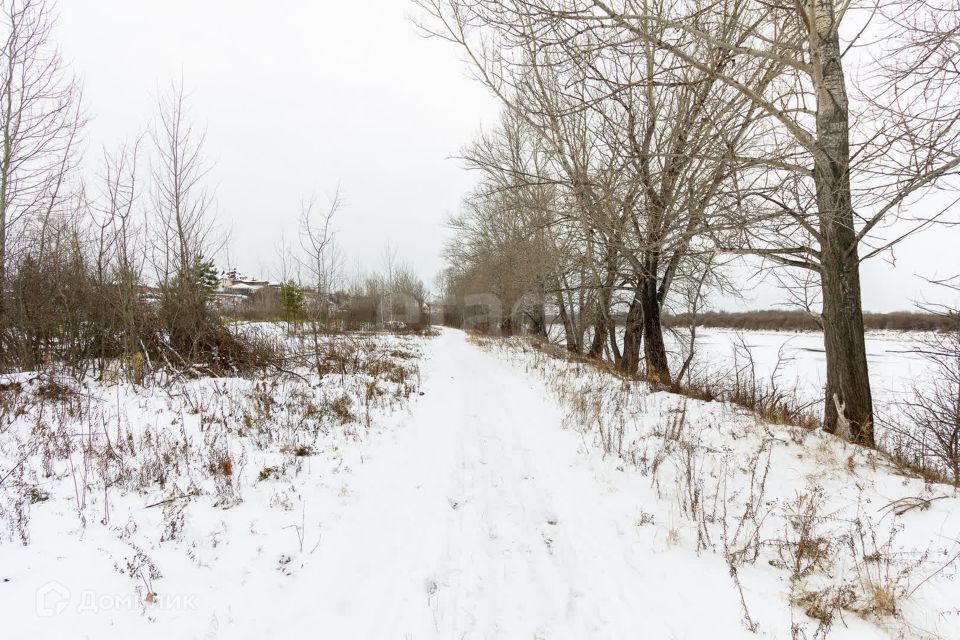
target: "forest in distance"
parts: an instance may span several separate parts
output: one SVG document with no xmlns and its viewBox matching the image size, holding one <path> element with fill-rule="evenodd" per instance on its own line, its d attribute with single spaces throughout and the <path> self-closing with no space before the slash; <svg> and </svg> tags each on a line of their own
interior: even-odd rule
<svg viewBox="0 0 960 640">
<path fill-rule="evenodd" d="M 816 316 L 800 310 L 773 309 L 769 310 L 735 311 L 705 311 L 696 315 L 664 313 L 663 324 L 668 327 L 684 327 L 692 322 L 704 327 L 760 331 L 822 331 L 822 325 Z M 885 331 L 914 332 L 933 331 L 950 332 L 954 327 L 954 322 L 948 315 L 932 313 L 903 311 L 899 312 L 877 313 L 867 312 L 863 313 L 864 327 L 867 331 Z M 621 326 L 625 321 L 625 316 L 615 314 L 614 318 Z"/>
</svg>

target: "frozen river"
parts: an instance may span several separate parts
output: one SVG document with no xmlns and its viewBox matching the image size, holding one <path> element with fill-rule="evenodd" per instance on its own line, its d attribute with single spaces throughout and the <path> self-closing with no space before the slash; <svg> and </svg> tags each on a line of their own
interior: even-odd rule
<svg viewBox="0 0 960 640">
<path fill-rule="evenodd" d="M 822 332 L 740 331 L 700 327 L 697 331 L 696 354 L 693 367 L 695 372 L 711 377 L 733 375 L 736 369 L 748 365 L 744 345 L 752 354 L 756 378 L 768 386 L 772 378 L 779 389 L 795 391 L 801 401 L 818 403 L 822 401 L 826 367 Z M 925 333 L 875 331 L 867 333 L 866 344 L 873 396 L 877 412 L 888 412 L 896 402 L 912 397 L 916 386 L 930 380 L 935 373 L 930 364 L 915 351 Z M 686 354 L 686 347 L 677 335 L 667 331 L 666 339 L 674 373 L 679 369 Z M 559 340 L 562 328 L 554 325 L 553 336 Z"/>
<path fill-rule="evenodd" d="M 818 401 L 822 399 L 826 368 L 822 332 L 739 331 L 701 328 L 697 332 L 697 365 L 703 372 L 731 373 L 736 363 L 740 366 L 747 364 L 741 342 L 752 352 L 757 378 L 769 382 L 773 375 L 779 388 L 794 389 L 802 400 Z M 911 397 L 916 386 L 930 380 L 935 373 L 928 362 L 915 351 L 923 334 L 894 332 L 869 332 L 866 337 L 866 345 L 873 397 L 878 411 L 886 411 L 899 400 Z M 680 342 L 674 337 L 670 337 L 670 348 L 676 352 Z M 777 369 L 777 363 L 782 354 L 782 361 Z"/>
</svg>

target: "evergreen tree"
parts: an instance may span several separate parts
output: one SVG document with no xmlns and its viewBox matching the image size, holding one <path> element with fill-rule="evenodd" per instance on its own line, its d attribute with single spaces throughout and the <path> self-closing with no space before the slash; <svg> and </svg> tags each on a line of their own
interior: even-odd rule
<svg viewBox="0 0 960 640">
<path fill-rule="evenodd" d="M 287 318 L 295 317 L 299 315 L 303 312 L 305 304 L 305 297 L 303 289 L 292 280 L 290 280 L 281 286 L 279 293 L 279 299 L 282 310 Z"/>
<path fill-rule="evenodd" d="M 194 274 L 195 282 L 205 298 L 209 297 L 219 286 L 219 279 L 218 272 L 212 260 L 204 260 L 203 255 L 198 255 L 194 267 Z"/>
</svg>

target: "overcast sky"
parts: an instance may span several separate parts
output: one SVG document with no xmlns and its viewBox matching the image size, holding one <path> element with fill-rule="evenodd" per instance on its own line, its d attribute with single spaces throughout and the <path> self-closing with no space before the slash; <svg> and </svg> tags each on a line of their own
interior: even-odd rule
<svg viewBox="0 0 960 640">
<path fill-rule="evenodd" d="M 69 0 L 62 2 L 57 37 L 64 55 L 82 78 L 90 121 L 86 137 L 92 152 L 131 137 L 148 127 L 157 93 L 183 74 L 194 122 L 207 129 L 206 156 L 211 162 L 219 222 L 231 232 L 229 259 L 247 275 L 272 276 L 281 239 L 296 243 L 300 199 L 315 194 L 322 200 L 340 186 L 346 203 L 336 226 L 351 270 L 355 261 L 377 268 L 388 239 L 429 284 L 443 263 L 439 252 L 446 233 L 443 224 L 475 179 L 451 158 L 485 124 L 495 121 L 498 105 L 470 76 L 456 49 L 442 42 L 422 39 L 409 19 L 414 11 L 408 0 L 367 0 L 361 3 L 308 0 Z M 921 276 L 943 276 L 960 272 L 960 229 L 934 231 L 909 241 L 898 250 L 896 266 L 875 260 L 864 270 L 864 308 L 879 311 L 910 308 L 916 299 L 943 297 L 922 283 Z M 753 308 L 773 305 L 781 299 L 772 285 L 762 285 L 743 300 L 722 302 L 719 306 Z"/>
</svg>

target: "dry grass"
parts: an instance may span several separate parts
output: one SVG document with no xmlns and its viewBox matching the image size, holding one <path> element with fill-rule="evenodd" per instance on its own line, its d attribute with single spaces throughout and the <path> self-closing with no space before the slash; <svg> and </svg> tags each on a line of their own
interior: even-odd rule
<svg viewBox="0 0 960 640">
<path fill-rule="evenodd" d="M 718 399 L 735 398 L 755 415 L 753 422 L 721 406 L 693 413 L 686 398 L 671 398 L 657 392 L 668 389 L 618 374 L 608 364 L 572 357 L 551 347 L 517 338 L 505 339 L 471 335 L 468 340 L 486 350 L 499 349 L 505 357 L 539 376 L 566 410 L 565 426 L 580 432 L 608 455 L 616 456 L 649 478 L 658 495 L 669 501 L 669 511 L 682 517 L 685 524 L 663 527 L 668 546 L 678 546 L 689 540 L 698 553 L 716 553 L 726 560 L 732 582 L 740 596 L 745 629 L 760 630 L 749 608 L 750 584 L 743 584 L 745 566 L 761 562 L 780 568 L 791 586 L 789 599 L 795 613 L 790 628 L 793 638 L 826 638 L 844 615 L 857 615 L 889 628 L 908 628 L 902 618 L 903 604 L 913 593 L 908 587 L 936 572 L 922 549 L 905 555 L 895 541 L 905 509 L 924 508 L 924 501 L 883 509 L 879 519 L 867 517 L 877 509 L 859 501 L 861 512 L 851 522 L 848 502 L 836 503 L 821 485 L 811 483 L 788 500 L 769 495 L 768 480 L 773 471 L 775 449 L 782 456 L 784 447 L 806 447 L 800 451 L 811 454 L 808 439 L 816 422 L 790 405 L 790 394 L 758 384 L 751 375 L 741 376 L 733 391 L 718 391 L 712 386 L 698 387 L 699 394 Z M 832 438 L 817 436 L 812 460 L 826 477 L 862 479 L 864 464 L 875 470 L 887 460 L 882 454 L 850 445 L 842 447 Z M 729 412 L 721 424 L 714 422 L 716 411 Z"/>
<path fill-rule="evenodd" d="M 778 365 L 769 379 L 759 379 L 754 372 L 756 368 L 749 349 L 740 349 L 734 376 L 702 375 L 666 385 L 647 380 L 642 376 L 627 376 L 608 361 L 572 354 L 557 346 L 534 338 L 527 339 L 511 338 L 511 345 L 520 342 L 527 348 L 554 359 L 575 364 L 619 379 L 626 385 L 637 383 L 648 384 L 651 391 L 665 391 L 696 400 L 708 402 L 727 402 L 750 411 L 761 423 L 792 427 L 808 432 L 818 430 L 821 426 L 820 414 L 815 403 L 801 401 L 795 389 L 779 387 L 776 381 Z M 957 475 L 943 464 L 943 454 L 931 453 L 934 449 L 927 445 L 918 446 L 916 436 L 905 437 L 903 428 L 888 429 L 875 448 L 882 453 L 894 471 L 906 477 L 917 478 L 933 484 L 958 484 Z M 595 420 L 586 409 L 594 401 L 587 398 L 577 398 L 578 391 L 572 390 L 575 411 L 583 425 Z M 504 339 L 468 332 L 467 341 L 487 349 L 504 344 Z M 593 414 L 600 408 L 594 407 Z"/>
<path fill-rule="evenodd" d="M 82 528 L 96 522 L 109 524 L 112 494 L 151 494 L 156 506 L 164 506 L 164 540 L 176 539 L 183 527 L 183 509 L 193 500 L 206 498 L 215 506 L 226 509 L 243 501 L 244 486 L 301 472 L 303 460 L 324 448 L 327 437 L 358 438 L 379 411 L 389 412 L 401 406 L 419 386 L 418 349 L 416 338 L 326 337 L 318 358 L 334 353 L 332 366 L 340 375 L 314 373 L 315 355 L 306 351 L 310 345 L 295 338 L 271 351 L 282 355 L 271 367 L 252 377 L 229 380 L 199 379 L 168 373 L 150 378 L 146 387 L 117 382 L 113 385 L 92 381 L 80 385 L 68 378 L 45 375 L 0 388 L 0 514 L 0 540 L 30 541 L 30 507 L 43 502 L 50 496 L 44 488 L 64 479 L 74 490 L 74 508 Z"/>
</svg>

